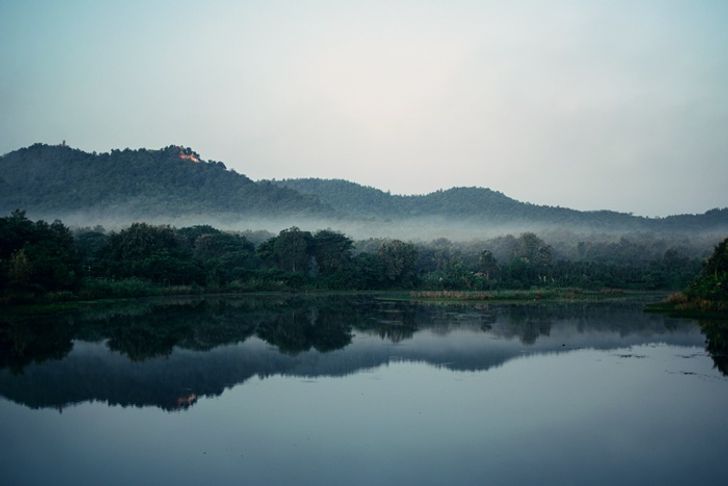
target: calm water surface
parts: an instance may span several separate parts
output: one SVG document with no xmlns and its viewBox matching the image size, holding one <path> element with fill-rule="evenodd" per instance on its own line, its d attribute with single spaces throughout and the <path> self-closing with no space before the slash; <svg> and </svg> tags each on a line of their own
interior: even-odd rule
<svg viewBox="0 0 728 486">
<path fill-rule="evenodd" d="M 158 301 L 95 308 L 61 315 L 0 319 L 0 424 L 2 484 L 697 484 L 720 484 L 725 478 L 725 458 L 728 454 L 727 325 L 644 314 L 640 302 L 500 305 L 447 305 L 398 302 L 370 296 L 291 297 L 259 296 L 247 299 Z"/>
</svg>

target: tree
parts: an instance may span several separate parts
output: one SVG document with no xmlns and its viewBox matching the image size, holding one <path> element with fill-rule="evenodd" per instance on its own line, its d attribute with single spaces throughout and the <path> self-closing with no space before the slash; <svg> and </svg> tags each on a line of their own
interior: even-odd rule
<svg viewBox="0 0 728 486">
<path fill-rule="evenodd" d="M 539 266 L 545 266 L 550 264 L 552 259 L 552 251 L 550 246 L 533 233 L 523 233 L 516 241 L 516 245 L 513 251 L 513 257 L 522 259 L 529 263 Z"/>
<path fill-rule="evenodd" d="M 378 252 L 378 257 L 382 264 L 384 275 L 384 279 L 391 285 L 406 288 L 414 286 L 417 280 L 416 269 L 417 251 L 414 245 L 397 240 L 392 240 L 382 244 Z"/>
<path fill-rule="evenodd" d="M 320 272 L 325 275 L 345 270 L 351 263 L 351 256 L 353 245 L 353 241 L 341 233 L 330 230 L 320 230 L 313 237 L 313 252 Z"/>
<path fill-rule="evenodd" d="M 21 249 L 12 254 L 8 266 L 8 281 L 15 287 L 26 287 L 31 283 L 32 277 L 32 268 L 26 253 L 24 249 Z"/>
<path fill-rule="evenodd" d="M 107 275 L 113 278 L 137 277 L 159 283 L 177 285 L 182 284 L 203 283 L 204 276 L 201 266 L 193 260 L 190 249 L 184 245 L 169 226 L 154 226 L 143 223 L 134 223 L 127 229 L 111 234 L 107 243 L 101 253 Z"/>
<path fill-rule="evenodd" d="M 715 247 L 713 253 L 705 263 L 699 276 L 690 287 L 687 292 L 688 296 L 714 301 L 724 302 L 728 301 L 728 238 L 726 238 Z"/>
<path fill-rule="evenodd" d="M 258 259 L 255 253 L 255 246 L 243 237 L 228 233 L 219 232 L 211 234 L 203 234 L 194 241 L 193 256 L 205 269 L 208 279 L 219 284 L 227 284 L 234 280 L 240 280 L 247 276 L 249 272 L 258 267 Z"/>
<path fill-rule="evenodd" d="M 92 230 L 81 230 L 76 232 L 74 236 L 75 244 L 81 263 L 83 271 L 88 275 L 97 276 L 101 273 L 100 262 L 101 252 L 105 246 L 108 240 L 108 235 L 104 232 L 102 228 L 96 228 Z"/>
<path fill-rule="evenodd" d="M 497 261 L 490 250 L 484 250 L 479 254 L 478 267 L 478 271 L 484 274 L 485 278 L 489 280 L 495 277 L 498 272 L 498 268 Z"/>
<path fill-rule="evenodd" d="M 303 231 L 296 227 L 292 227 L 283 230 L 275 237 L 260 245 L 258 252 L 259 256 L 270 265 L 272 265 L 283 271 L 302 274 L 308 271 L 312 253 L 313 239 L 310 232 Z"/>
<path fill-rule="evenodd" d="M 41 220 L 34 222 L 27 219 L 23 211 L 15 211 L 8 217 L 0 219 L 0 288 L 4 287 L 41 292 L 48 291 L 73 289 L 78 285 L 80 273 L 79 262 L 71 233 L 59 220 L 49 224 Z"/>
</svg>

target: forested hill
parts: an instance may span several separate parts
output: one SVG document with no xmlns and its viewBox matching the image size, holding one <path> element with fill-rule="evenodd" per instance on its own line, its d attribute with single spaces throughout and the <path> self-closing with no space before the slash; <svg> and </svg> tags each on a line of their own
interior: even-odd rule
<svg viewBox="0 0 728 486">
<path fill-rule="evenodd" d="M 263 222 L 279 218 L 288 224 L 306 225 L 308 220 L 321 227 L 328 225 L 342 229 L 342 225 L 358 225 L 363 229 L 356 233 L 363 237 L 371 236 L 371 223 L 389 222 L 396 227 L 400 221 L 413 220 L 412 228 L 425 227 L 420 221 L 428 217 L 445 234 L 452 236 L 447 228 L 492 228 L 509 226 L 515 232 L 517 226 L 559 228 L 569 227 L 593 230 L 644 231 L 728 231 L 728 209 L 712 210 L 700 215 L 682 215 L 663 218 L 645 218 L 612 211 L 579 211 L 562 207 L 542 206 L 521 202 L 489 189 L 478 187 L 458 187 L 423 195 L 401 196 L 343 180 L 307 179 L 256 181 L 225 167 L 222 162 L 206 161 L 190 148 L 169 146 L 162 149 L 114 150 L 108 153 L 89 153 L 63 145 L 36 144 L 0 156 L 0 212 L 6 214 L 15 209 L 25 209 L 32 217 L 71 219 L 84 224 L 108 222 L 112 218 L 143 220 L 192 217 L 204 222 L 252 219 Z M 415 237 L 409 233 L 400 236 Z"/>
<path fill-rule="evenodd" d="M 293 189 L 301 193 L 318 197 L 322 202 L 350 215 L 365 218 L 403 219 L 438 216 L 442 218 L 499 223 L 533 223 L 575 225 L 597 229 L 650 230 L 683 230 L 728 229 L 728 208 L 711 210 L 699 215 L 686 214 L 661 218 L 648 218 L 612 211 L 581 211 L 559 207 L 536 205 L 515 200 L 499 192 L 480 187 L 457 187 L 421 195 L 404 196 L 391 194 L 372 187 L 364 186 L 344 180 L 332 179 L 303 178 L 299 179 L 272 180 L 273 184 Z"/>
<path fill-rule="evenodd" d="M 364 186 L 344 180 L 330 179 L 302 178 L 298 179 L 272 180 L 274 184 L 293 189 L 301 193 L 316 196 L 329 205 L 349 214 L 365 217 L 380 216 L 391 218 L 416 217 L 438 215 L 454 217 L 476 217 L 490 219 L 506 219 L 529 216 L 541 209 L 579 214 L 573 210 L 535 206 L 520 202 L 490 189 L 477 187 L 459 187 L 438 191 L 424 195 L 394 195 L 369 186 Z"/>
<path fill-rule="evenodd" d="M 113 150 L 109 153 L 89 153 L 63 145 L 35 144 L 0 156 L 0 210 L 4 213 L 19 208 L 38 214 L 48 214 L 57 217 L 69 212 L 87 212 L 121 214 L 138 218 L 160 216 L 177 216 L 189 214 L 280 215 L 323 215 L 332 213 L 331 209 L 314 197 L 301 194 L 293 190 L 264 182 L 255 182 L 246 176 L 227 169 L 222 162 L 206 161 L 189 148 L 171 146 L 158 150 L 140 149 Z"/>
</svg>

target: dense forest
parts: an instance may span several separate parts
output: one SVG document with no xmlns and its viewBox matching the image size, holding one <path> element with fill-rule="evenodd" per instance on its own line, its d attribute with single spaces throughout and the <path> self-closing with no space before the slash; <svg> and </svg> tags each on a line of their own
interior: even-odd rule
<svg viewBox="0 0 728 486">
<path fill-rule="evenodd" d="M 59 217 L 66 213 L 81 212 L 100 215 L 106 214 L 153 217 L 163 215 L 226 213 L 240 215 L 253 214 L 269 214 L 328 215 L 332 210 L 311 196 L 306 196 L 292 190 L 263 182 L 258 183 L 225 167 L 222 162 L 201 160 L 198 154 L 188 148 L 169 146 L 159 150 L 113 150 L 109 153 L 89 153 L 63 145 L 34 145 L 0 156 L 0 208 L 5 212 L 24 207 L 31 212 Z"/>
<path fill-rule="evenodd" d="M 63 145 L 36 144 L 0 156 L 0 210 L 3 214 L 22 207 L 32 216 L 52 220 L 58 218 L 80 224 L 126 225 L 133 221 L 168 221 L 173 218 L 182 225 L 203 223 L 230 228 L 256 227 L 277 231 L 292 224 L 305 228 L 335 227 L 359 238 L 382 236 L 404 239 L 446 237 L 460 240 L 482 236 L 489 230 L 519 232 L 556 228 L 592 232 L 627 232 L 642 231 L 680 233 L 724 233 L 728 228 L 728 209 L 713 209 L 703 214 L 648 218 L 611 211 L 579 211 L 560 207 L 542 206 L 521 202 L 489 189 L 477 187 L 458 187 L 417 196 L 398 196 L 343 180 L 295 179 L 276 181 L 256 181 L 227 168 L 222 162 L 206 161 L 190 148 L 171 146 L 158 150 L 113 150 L 108 153 L 89 153 Z"/>
<path fill-rule="evenodd" d="M 576 287 L 587 289 L 682 289 L 690 285 L 693 299 L 714 284 L 704 275 L 700 284 L 693 282 L 712 246 L 728 226 L 728 208 L 701 214 L 649 219 L 610 211 L 587 212 L 527 204 L 485 188 L 456 188 L 420 196 L 399 196 L 340 180 L 305 179 L 256 182 L 225 167 L 224 163 L 204 160 L 189 148 L 171 146 L 158 150 L 114 150 L 104 154 L 88 153 L 62 145 L 37 144 L 0 156 L 0 208 L 8 212 L 23 206 L 33 215 L 83 214 L 82 221 L 106 221 L 123 212 L 130 218 L 163 221 L 168 216 L 198 215 L 203 220 L 253 221 L 255 217 L 310 221 L 309 227 L 343 227 L 356 221 L 371 225 L 356 233 L 358 239 L 333 229 L 310 231 L 293 226 L 279 231 L 224 231 L 209 225 L 128 223 L 88 228 L 30 219 L 20 210 L 0 219 L 0 289 L 6 301 L 49 295 L 83 298 L 182 292 L 311 289 L 353 290 L 357 289 L 490 290 Z M 514 230 L 501 236 L 460 238 L 448 224 L 455 222 L 484 231 L 503 223 Z M 424 221 L 439 217 L 439 234 L 454 235 L 447 238 L 423 238 Z M 373 237 L 366 229 L 388 224 L 407 236 Z M 532 222 L 541 224 L 539 233 L 526 230 Z"/>
<path fill-rule="evenodd" d="M 535 234 L 525 233 L 465 244 L 456 244 L 444 239 L 418 243 L 383 239 L 355 241 L 341 233 L 327 229 L 310 232 L 293 227 L 255 242 L 240 233 L 222 231 L 209 226 L 175 227 L 137 223 L 118 231 L 108 231 L 101 227 L 70 229 L 60 222 L 31 221 L 22 211 L 0 218 L 0 291 L 5 301 L 32 299 L 46 294 L 62 298 L 90 298 L 188 292 L 316 289 L 339 290 L 365 289 L 490 290 L 577 287 L 587 289 L 680 289 L 688 285 L 700 270 L 702 260 L 679 247 L 669 247 L 661 240 L 631 241 L 627 239 L 608 244 L 579 242 L 571 255 L 556 249 Z"/>
<path fill-rule="evenodd" d="M 699 274 L 684 291 L 671 295 L 665 303 L 654 306 L 655 310 L 666 310 L 672 312 L 691 314 L 691 313 L 704 314 L 717 313 L 724 316 L 728 309 L 728 237 L 716 246 L 712 254 L 705 262 Z M 728 327 L 726 322 L 716 323 L 707 322 L 707 326 L 720 325 L 724 328 Z M 728 352 L 728 340 L 723 339 L 721 343 L 724 351 Z"/>
</svg>

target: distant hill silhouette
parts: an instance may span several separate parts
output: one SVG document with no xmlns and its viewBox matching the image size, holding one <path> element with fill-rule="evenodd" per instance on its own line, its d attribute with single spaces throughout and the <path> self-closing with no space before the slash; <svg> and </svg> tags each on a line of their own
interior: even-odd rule
<svg viewBox="0 0 728 486">
<path fill-rule="evenodd" d="M 246 176 L 227 169 L 222 162 L 206 161 L 189 148 L 171 146 L 158 150 L 140 149 L 113 150 L 109 153 L 95 154 L 61 145 L 37 144 L 11 152 L 0 157 L 0 208 L 4 213 L 19 207 L 36 213 L 61 215 L 66 212 L 91 210 L 124 213 L 137 217 L 209 213 L 258 214 L 330 214 L 331 210 L 314 197 L 302 195 L 293 190 L 263 182 L 255 182 Z"/>
<path fill-rule="evenodd" d="M 318 221 L 345 222 L 391 222 L 431 218 L 449 223 L 465 223 L 480 227 L 487 225 L 532 225 L 587 228 L 593 230 L 661 231 L 705 231 L 728 230 L 728 208 L 711 210 L 703 214 L 648 218 L 612 211 L 581 211 L 559 207 L 536 205 L 515 200 L 499 192 L 479 187 L 458 187 L 422 195 L 402 196 L 343 180 L 314 178 L 256 181 L 225 167 L 222 162 L 206 161 L 190 148 L 170 146 L 161 149 L 113 150 L 109 153 L 89 153 L 63 145 L 35 144 L 0 156 L 0 209 L 4 214 L 17 208 L 48 218 L 62 218 L 67 215 L 92 213 L 95 220 L 121 215 L 137 219 L 192 216 L 237 218 L 250 217 L 267 218 L 286 217 L 293 222 L 310 218 Z"/>
<path fill-rule="evenodd" d="M 423 195 L 393 195 L 378 189 L 338 179 L 301 178 L 271 181 L 279 186 L 293 189 L 301 193 L 318 197 L 322 202 L 350 215 L 367 218 L 376 217 L 391 219 L 417 218 L 437 216 L 450 220 L 455 219 L 501 223 L 523 222 L 585 226 L 597 229 L 651 230 L 679 230 L 728 228 L 728 208 L 711 210 L 699 215 L 680 215 L 663 218 L 647 218 L 608 210 L 594 211 L 581 211 L 559 207 L 536 205 L 515 200 L 499 192 L 480 187 L 456 187 Z"/>
</svg>

